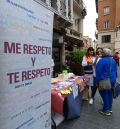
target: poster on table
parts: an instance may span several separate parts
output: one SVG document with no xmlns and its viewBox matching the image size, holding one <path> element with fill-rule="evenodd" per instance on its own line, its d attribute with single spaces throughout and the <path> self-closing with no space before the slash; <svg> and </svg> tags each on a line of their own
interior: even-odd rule
<svg viewBox="0 0 120 129">
<path fill-rule="evenodd" d="M 51 94 L 50 88 L 51 68 L 52 41 L 53 27 L 53 14 L 52 12 L 33 0 L 0 0 L 0 129 L 51 129 L 51 102 L 50 98 Z"/>
</svg>

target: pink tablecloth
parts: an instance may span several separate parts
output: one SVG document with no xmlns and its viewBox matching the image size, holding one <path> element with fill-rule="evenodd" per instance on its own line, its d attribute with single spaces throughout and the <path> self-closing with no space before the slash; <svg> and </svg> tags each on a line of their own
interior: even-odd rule
<svg viewBox="0 0 120 129">
<path fill-rule="evenodd" d="M 61 95 L 60 93 L 56 91 L 52 91 L 51 98 L 51 105 L 52 111 L 56 112 L 62 115 L 63 115 L 63 110 L 64 98 L 68 95 Z"/>
</svg>

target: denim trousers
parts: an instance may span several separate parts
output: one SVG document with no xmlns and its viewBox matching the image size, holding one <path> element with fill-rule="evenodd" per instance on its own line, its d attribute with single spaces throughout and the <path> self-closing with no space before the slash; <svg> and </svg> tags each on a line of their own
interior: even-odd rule
<svg viewBox="0 0 120 129">
<path fill-rule="evenodd" d="M 103 105 L 103 109 L 101 109 L 105 112 L 111 110 L 112 110 L 113 97 L 112 93 L 112 89 L 108 89 L 110 90 L 105 90 L 101 91 L 103 90 L 99 91 L 99 92 L 101 96 L 104 103 Z"/>
</svg>

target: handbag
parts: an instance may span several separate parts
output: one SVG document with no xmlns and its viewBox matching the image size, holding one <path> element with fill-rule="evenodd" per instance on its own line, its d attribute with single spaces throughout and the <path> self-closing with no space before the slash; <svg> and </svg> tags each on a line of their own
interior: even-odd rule
<svg viewBox="0 0 120 129">
<path fill-rule="evenodd" d="M 99 84 L 99 88 L 98 86 L 99 90 L 106 90 L 111 89 L 111 83 L 109 78 L 107 78 L 105 79 L 100 81 Z"/>
<path fill-rule="evenodd" d="M 99 81 L 99 85 L 98 86 L 99 90 L 107 90 L 112 88 L 109 76 L 108 78 L 107 78 L 103 80 Z M 110 57 L 110 72 L 111 74 L 112 64 L 112 59 Z"/>
<path fill-rule="evenodd" d="M 116 82 L 114 87 L 113 90 L 113 98 L 116 99 L 120 94 L 120 83 Z"/>
</svg>

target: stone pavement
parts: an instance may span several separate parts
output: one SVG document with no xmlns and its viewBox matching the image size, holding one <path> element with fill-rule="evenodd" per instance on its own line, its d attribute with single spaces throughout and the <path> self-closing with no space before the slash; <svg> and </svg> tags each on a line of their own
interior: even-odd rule
<svg viewBox="0 0 120 129">
<path fill-rule="evenodd" d="M 102 107 L 102 103 L 101 98 L 98 92 L 97 93 L 95 97 L 95 101 L 93 105 L 89 105 L 87 101 L 86 103 L 85 100 L 82 105 L 82 109 L 80 118 L 73 120 L 69 121 L 65 121 L 58 126 L 57 129 L 120 129 L 120 95 L 115 101 L 114 99 L 113 106 L 113 112 L 112 116 L 102 116 L 102 115 L 98 113 L 98 109 L 101 109 Z M 120 67 L 119 69 L 119 82 L 120 80 Z"/>
</svg>

